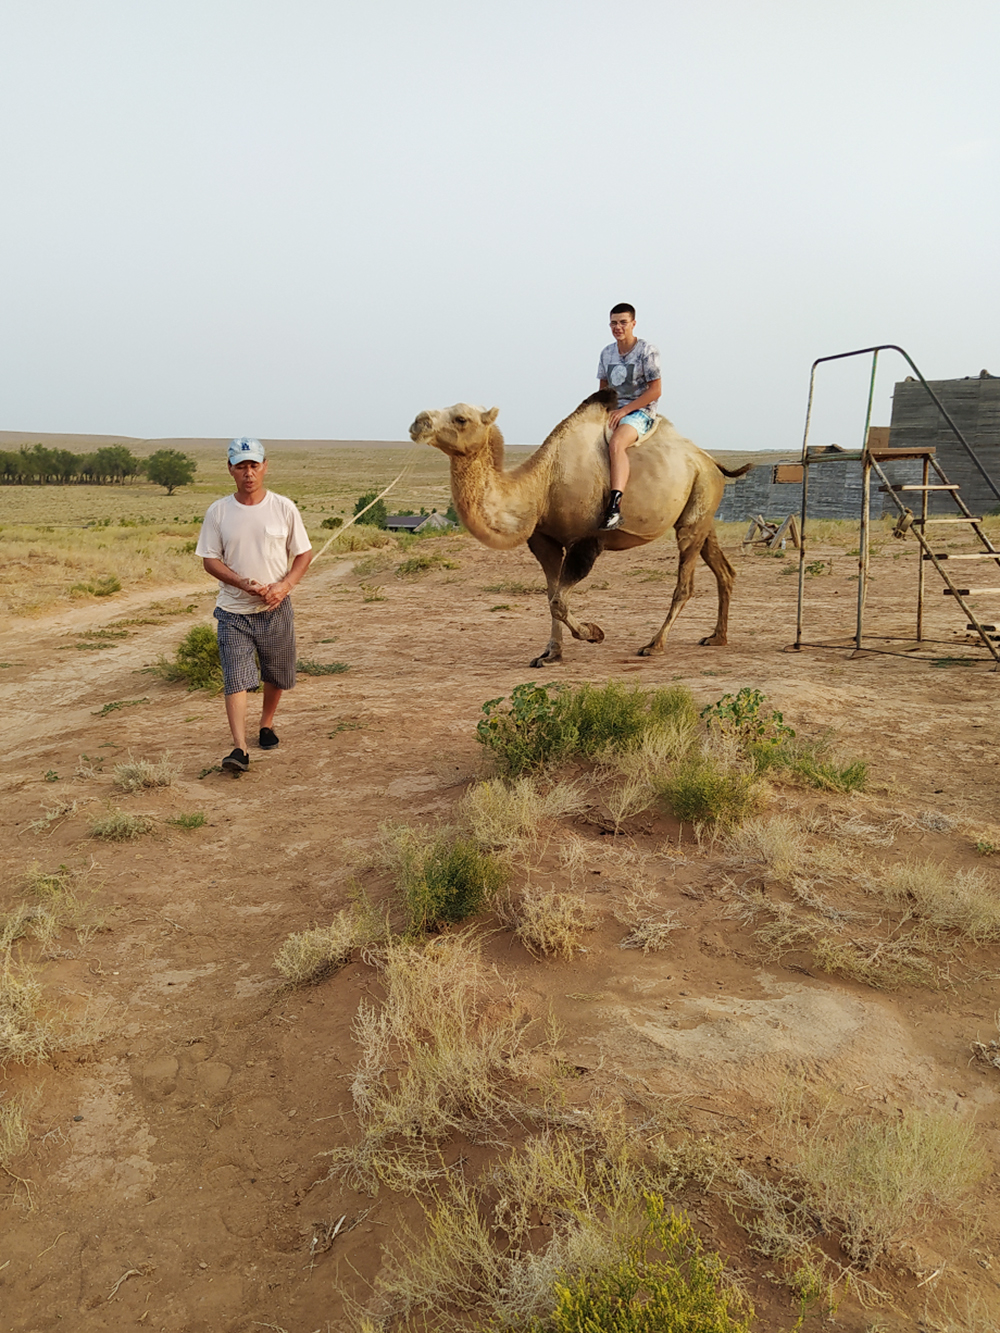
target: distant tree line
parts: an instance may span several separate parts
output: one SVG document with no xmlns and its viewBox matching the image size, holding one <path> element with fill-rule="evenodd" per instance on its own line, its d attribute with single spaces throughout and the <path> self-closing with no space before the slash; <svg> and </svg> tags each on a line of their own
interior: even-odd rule
<svg viewBox="0 0 1000 1333">
<path fill-rule="evenodd" d="M 123 484 L 144 476 L 153 483 L 165 486 L 170 494 L 178 486 L 188 484 L 193 479 L 197 464 L 195 460 L 179 451 L 170 449 L 159 450 L 146 459 L 137 458 L 125 445 L 104 446 L 91 453 L 78 454 L 66 449 L 48 448 L 39 443 L 30 448 L 23 447 L 18 451 L 0 451 L 0 484 L 11 485 L 42 484 Z"/>
</svg>

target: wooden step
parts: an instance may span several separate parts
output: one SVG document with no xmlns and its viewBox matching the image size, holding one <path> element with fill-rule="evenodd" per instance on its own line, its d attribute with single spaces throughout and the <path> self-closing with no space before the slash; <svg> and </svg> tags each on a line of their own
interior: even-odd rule
<svg viewBox="0 0 1000 1333">
<path fill-rule="evenodd" d="M 976 626 L 972 624 L 967 624 L 967 630 L 974 631 L 980 630 L 990 632 L 996 632 L 998 628 L 997 624 L 983 624 L 979 626 Z"/>
<path fill-rule="evenodd" d="M 924 553 L 921 558 L 926 561 L 935 560 L 939 561 L 948 560 L 967 560 L 990 559 L 1000 560 L 1000 551 L 982 551 L 984 552 L 955 554 L 951 553 L 938 553 L 933 555 L 929 553 Z"/>
<path fill-rule="evenodd" d="M 895 484 L 890 486 L 882 486 L 878 488 L 880 493 L 899 492 L 936 492 L 940 491 L 957 492 L 961 489 L 958 484 L 934 484 L 930 485 L 912 484 Z"/>
<path fill-rule="evenodd" d="M 867 449 L 869 458 L 881 462 L 885 461 L 922 459 L 935 456 L 936 450 L 935 446 L 922 449 Z"/>
<path fill-rule="evenodd" d="M 959 516 L 933 517 L 929 516 L 925 519 L 920 516 L 914 516 L 912 520 L 913 524 L 940 523 L 944 523 L 948 524 L 957 523 L 966 523 L 977 524 L 983 522 L 983 518 L 971 516 Z"/>
<path fill-rule="evenodd" d="M 944 596 L 951 596 L 955 595 L 964 597 L 982 595 L 989 595 L 1000 594 L 1000 588 L 958 588 L 953 590 L 948 587 L 942 590 Z"/>
</svg>

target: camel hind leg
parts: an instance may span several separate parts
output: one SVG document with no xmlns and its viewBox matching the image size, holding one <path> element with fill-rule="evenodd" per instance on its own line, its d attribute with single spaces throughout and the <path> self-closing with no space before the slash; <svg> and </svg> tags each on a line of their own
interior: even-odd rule
<svg viewBox="0 0 1000 1333">
<path fill-rule="evenodd" d="M 699 641 L 702 646 L 723 646 L 727 644 L 729 606 L 735 577 L 735 571 L 719 545 L 714 526 L 709 531 L 701 550 L 701 556 L 712 571 L 716 578 L 718 593 L 718 606 L 716 627 L 712 634 Z"/>
<path fill-rule="evenodd" d="M 687 529 L 677 531 L 679 560 L 677 580 L 667 617 L 660 629 L 651 641 L 638 650 L 639 656 L 649 656 L 662 652 L 666 637 L 693 592 L 695 567 L 705 539 L 703 532 Z"/>
</svg>

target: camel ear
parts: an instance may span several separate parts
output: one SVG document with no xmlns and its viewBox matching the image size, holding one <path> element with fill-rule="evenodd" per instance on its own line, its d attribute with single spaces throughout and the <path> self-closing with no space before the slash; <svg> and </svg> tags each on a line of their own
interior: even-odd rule
<svg viewBox="0 0 1000 1333">
<path fill-rule="evenodd" d="M 495 421 L 499 412 L 499 408 L 493 407 L 482 414 L 482 423 L 488 425 L 492 425 Z"/>
</svg>

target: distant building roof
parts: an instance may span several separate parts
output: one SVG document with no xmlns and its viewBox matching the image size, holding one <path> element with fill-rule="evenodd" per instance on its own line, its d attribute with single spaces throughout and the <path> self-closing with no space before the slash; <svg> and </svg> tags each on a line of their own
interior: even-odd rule
<svg viewBox="0 0 1000 1333">
<path fill-rule="evenodd" d="M 426 528 L 445 529 L 453 526 L 446 517 L 437 512 L 431 514 L 413 515 L 391 515 L 386 518 L 384 527 L 389 530 L 398 530 L 418 532 Z"/>
</svg>

